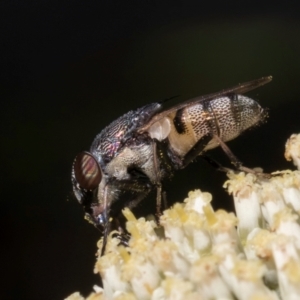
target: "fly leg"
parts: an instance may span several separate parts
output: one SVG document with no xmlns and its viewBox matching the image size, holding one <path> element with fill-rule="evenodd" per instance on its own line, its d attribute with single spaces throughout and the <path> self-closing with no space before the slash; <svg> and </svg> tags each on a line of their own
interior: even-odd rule
<svg viewBox="0 0 300 300">
<path fill-rule="evenodd" d="M 120 233 L 117 233 L 117 232 L 112 235 L 112 237 L 117 238 L 120 242 L 119 244 L 124 246 L 128 248 L 130 236 L 127 232 L 126 234 L 121 227 L 118 227 L 118 231 L 120 231 Z M 103 242 L 101 250 L 101 255 L 102 257 L 105 253 L 107 242 L 108 236 L 111 231 L 111 226 L 110 222 L 107 222 L 105 225 L 103 232 Z"/>
<path fill-rule="evenodd" d="M 196 143 L 186 154 L 182 160 L 181 168 L 184 168 L 198 156 L 201 154 L 208 143 L 211 139 L 211 137 L 212 136 L 209 135 L 205 136 L 196 142 Z"/>
<path fill-rule="evenodd" d="M 203 150 L 211 139 L 211 137 L 210 136 L 206 136 L 197 142 L 194 146 L 186 155 L 183 160 L 182 168 L 183 168 L 198 156 L 199 156 L 206 161 L 213 167 L 219 171 L 227 173 L 228 172 L 233 170 L 222 165 L 217 161 L 206 154 L 206 152 L 203 152 Z"/>
<path fill-rule="evenodd" d="M 213 135 L 213 137 L 219 144 L 226 155 L 227 155 L 231 162 L 237 170 L 248 173 L 250 173 L 261 176 L 270 178 L 270 175 L 265 173 L 259 172 L 253 169 L 243 166 L 240 160 L 234 155 L 230 149 L 222 139 L 217 135 Z M 225 168 L 223 167 L 221 166 L 221 168 Z"/>
<path fill-rule="evenodd" d="M 208 143 L 211 141 L 212 137 L 217 141 L 225 153 L 229 158 L 231 162 L 237 170 L 265 177 L 270 177 L 270 175 L 265 173 L 259 172 L 247 167 L 243 166 L 240 160 L 234 155 L 230 149 L 222 139 L 217 135 L 213 134 L 202 137 L 197 143 L 187 153 L 182 161 L 181 169 L 185 167 L 193 160 L 200 155 L 214 167 L 220 171 L 227 173 L 227 172 L 233 170 L 223 166 L 221 164 L 209 157 L 204 154 L 203 151 Z"/>
<path fill-rule="evenodd" d="M 111 231 L 111 226 L 109 216 L 110 208 L 110 204 L 108 204 L 108 195 L 107 197 L 108 190 L 108 186 L 106 186 L 104 190 L 104 204 L 103 202 L 104 209 L 102 214 L 103 220 L 102 219 L 104 229 L 103 230 L 103 240 L 101 252 L 101 256 L 103 256 L 105 253 L 108 237 L 108 236 Z"/>
<path fill-rule="evenodd" d="M 129 246 L 130 234 L 124 229 L 124 225 L 122 225 L 120 221 L 121 217 L 121 216 L 117 218 L 112 219 L 114 224 L 113 227 L 117 229 L 117 232 L 113 233 L 112 236 L 113 237 L 118 239 L 119 241 L 119 245 L 124 245 L 122 246 L 128 247 Z"/>
<path fill-rule="evenodd" d="M 162 215 L 161 209 L 162 203 L 162 185 L 160 184 L 158 184 L 157 187 L 156 205 L 156 221 L 159 226 L 160 224 L 159 225 L 160 221 L 159 223 L 160 216 Z"/>
<path fill-rule="evenodd" d="M 101 256 L 103 256 L 105 252 L 107 243 L 108 236 L 110 232 L 110 225 L 109 220 L 105 225 L 103 233 L 103 242 L 101 252 Z"/>
<path fill-rule="evenodd" d="M 119 245 L 120 244 L 124 246 L 128 246 L 128 241 L 129 243 L 130 236 L 122 226 L 120 220 L 118 219 L 122 217 L 119 217 L 109 218 L 109 211 L 107 208 L 103 213 L 103 221 L 104 225 L 102 230 L 103 236 L 103 241 L 101 251 L 101 255 L 102 257 L 105 253 L 108 237 L 112 230 L 116 231 L 112 236 L 112 237 L 116 238 L 120 241 Z M 99 230 L 101 230 L 100 227 Z"/>
<path fill-rule="evenodd" d="M 162 193 L 162 200 L 163 208 L 164 210 L 168 208 L 167 197 L 166 193 L 164 190 Z"/>
<path fill-rule="evenodd" d="M 158 157 L 157 144 L 155 140 L 154 140 L 152 144 L 153 150 L 153 160 L 154 172 L 156 177 L 155 181 L 156 181 L 157 194 L 156 199 L 156 219 L 158 226 L 159 224 L 159 219 L 162 213 L 161 214 L 162 196 L 162 186 L 161 181 L 160 170 L 159 166 Z"/>
<path fill-rule="evenodd" d="M 209 156 L 206 154 L 201 154 L 201 156 L 200 157 L 204 159 L 206 161 L 213 167 L 217 170 L 223 172 L 228 173 L 229 171 L 233 171 L 232 169 L 222 166 L 221 164 L 210 156 Z"/>
<path fill-rule="evenodd" d="M 120 245 L 127 247 L 129 246 L 130 235 L 129 234 L 121 233 L 122 234 L 117 233 L 112 235 L 114 236 L 112 237 L 116 238 L 120 241 L 119 244 Z"/>
</svg>

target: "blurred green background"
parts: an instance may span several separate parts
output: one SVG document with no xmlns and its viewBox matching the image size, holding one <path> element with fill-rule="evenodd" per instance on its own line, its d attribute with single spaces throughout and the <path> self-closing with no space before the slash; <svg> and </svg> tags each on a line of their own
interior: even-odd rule
<svg viewBox="0 0 300 300">
<path fill-rule="evenodd" d="M 273 74 L 273 82 L 249 94 L 270 110 L 269 122 L 248 132 L 229 144 L 233 152 L 249 167 L 262 166 L 267 172 L 293 167 L 283 159 L 284 143 L 289 135 L 300 130 L 299 114 L 300 42 L 300 13 L 296 1 L 281 5 L 271 1 L 258 2 L 248 1 L 132 1 L 48 1 L 36 2 L 16 1 L 1 1 L 0 8 L 1 46 L 0 51 L 0 75 L 2 139 L 1 188 L 1 241 L 2 299 L 62 299 L 78 289 L 86 296 L 95 284 L 100 284 L 99 276 L 92 274 L 99 233 L 83 219 L 83 211 L 71 194 L 70 173 L 73 159 L 78 152 L 89 147 L 96 134 L 113 120 L 130 110 L 177 95 L 187 98 L 213 92 L 250 80 Z M 232 200 L 221 187 L 226 177 L 200 160 L 179 173 L 165 185 L 169 202 L 182 201 L 190 189 L 200 188 L 213 194 L 215 207 L 232 208 Z M 154 211 L 156 198 L 150 197 L 139 207 L 140 213 Z M 218 160 L 229 166 L 228 160 L 220 150 L 214 150 L 210 153 Z"/>
</svg>

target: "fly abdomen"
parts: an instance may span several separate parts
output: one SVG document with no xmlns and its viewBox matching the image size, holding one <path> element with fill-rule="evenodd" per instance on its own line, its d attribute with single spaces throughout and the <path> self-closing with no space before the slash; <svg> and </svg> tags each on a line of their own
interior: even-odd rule
<svg viewBox="0 0 300 300">
<path fill-rule="evenodd" d="M 209 101 L 200 103 L 190 106 L 181 109 L 168 115 L 165 119 L 168 119 L 170 125 L 169 133 L 167 137 L 169 141 L 170 146 L 175 153 L 181 157 L 184 157 L 188 151 L 194 147 L 198 141 L 209 136 L 211 139 L 202 151 L 211 149 L 219 145 L 213 138 L 214 134 L 218 136 L 225 142 L 231 140 L 240 135 L 240 133 L 261 121 L 264 117 L 263 110 L 259 104 L 252 99 L 241 95 L 233 94 L 231 95 L 222 97 Z"/>
</svg>

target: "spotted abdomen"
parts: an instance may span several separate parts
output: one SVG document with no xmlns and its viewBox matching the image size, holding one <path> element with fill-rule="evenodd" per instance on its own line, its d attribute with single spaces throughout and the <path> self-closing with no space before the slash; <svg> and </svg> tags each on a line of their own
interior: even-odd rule
<svg viewBox="0 0 300 300">
<path fill-rule="evenodd" d="M 180 157 L 184 157 L 188 151 L 192 149 L 198 141 L 205 137 L 211 137 L 211 139 L 203 150 L 205 151 L 218 146 L 218 144 L 213 138 L 214 135 L 218 135 L 224 142 L 231 140 L 238 136 L 245 130 L 253 126 L 264 119 L 265 113 L 259 104 L 252 99 L 242 95 L 233 94 L 218 98 L 213 100 L 200 103 L 180 109 L 170 114 L 152 125 L 149 129 L 150 136 L 154 137 L 159 140 L 168 139 L 170 147 Z"/>
</svg>

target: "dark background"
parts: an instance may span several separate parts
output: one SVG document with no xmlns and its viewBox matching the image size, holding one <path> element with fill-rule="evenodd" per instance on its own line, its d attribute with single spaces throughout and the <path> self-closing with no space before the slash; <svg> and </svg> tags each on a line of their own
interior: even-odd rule
<svg viewBox="0 0 300 300">
<path fill-rule="evenodd" d="M 93 284 L 99 284 L 99 277 L 93 273 L 98 232 L 83 219 L 83 211 L 71 195 L 70 172 L 73 159 L 78 152 L 89 147 L 95 135 L 115 118 L 132 109 L 176 95 L 186 98 L 212 92 L 263 76 L 274 75 L 273 82 L 251 93 L 262 105 L 270 108 L 270 117 L 265 125 L 246 133 L 229 144 L 234 153 L 249 167 L 260 166 L 269 171 L 291 167 L 283 158 L 285 140 L 292 132 L 299 132 L 300 25 L 299 10 L 292 0 L 279 6 L 275 2 L 231 1 L 103 1 L 53 1 L 10 1 L 0 2 L 0 74 L 2 139 L 1 148 L 1 274 L 1 299 L 62 299 L 78 289 L 86 296 L 92 289 Z M 215 207 L 228 207 L 232 201 L 221 188 L 226 177 L 200 160 L 181 172 L 166 186 L 169 201 L 182 201 L 190 189 L 199 188 L 213 193 Z M 221 151 L 215 150 L 211 153 L 225 164 L 229 163 Z M 145 201 L 154 207 L 155 202 L 153 197 Z"/>
</svg>

